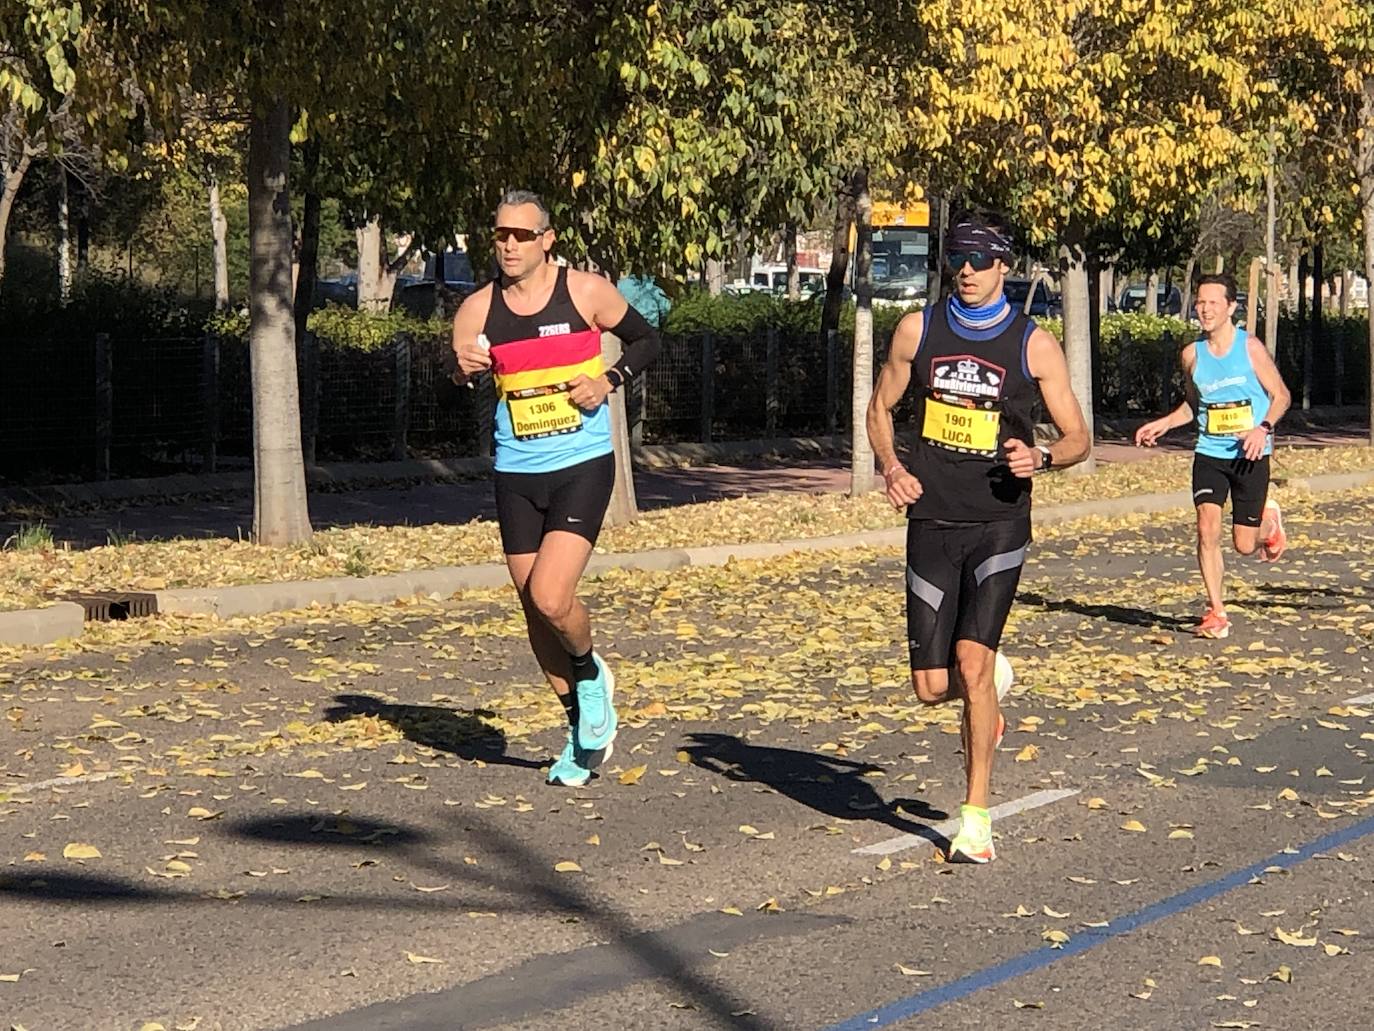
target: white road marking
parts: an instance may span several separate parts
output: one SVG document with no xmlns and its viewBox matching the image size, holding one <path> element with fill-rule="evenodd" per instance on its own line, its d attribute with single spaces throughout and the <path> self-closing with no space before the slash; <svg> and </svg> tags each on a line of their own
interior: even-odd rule
<svg viewBox="0 0 1374 1031">
<path fill-rule="evenodd" d="M 1374 693 L 1367 694 L 1347 699 L 1343 704 L 1348 705 L 1361 705 L 1374 703 Z"/>
<path fill-rule="evenodd" d="M 101 772 L 79 776 L 61 776 L 38 782 L 30 783 L 26 782 L 6 783 L 0 783 L 0 794 L 27 793 L 53 787 L 60 787 L 81 784 L 95 783 L 117 775 L 112 772 Z"/>
<path fill-rule="evenodd" d="M 914 847 L 929 844 L 938 839 L 949 840 L 958 832 L 960 821 L 956 818 L 925 828 L 922 833 L 911 833 L 853 850 L 853 854 L 868 855 L 888 855 Z M 1012 801 L 1000 804 L 990 809 L 990 817 L 995 820 L 1049 804 L 1078 794 L 1080 789 L 1045 789 Z"/>
</svg>

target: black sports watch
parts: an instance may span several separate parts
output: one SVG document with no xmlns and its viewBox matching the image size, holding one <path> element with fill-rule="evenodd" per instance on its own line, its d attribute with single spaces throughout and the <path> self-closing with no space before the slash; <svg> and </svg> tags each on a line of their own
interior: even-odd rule
<svg viewBox="0 0 1374 1031">
<path fill-rule="evenodd" d="M 1052 453 L 1049 447 L 1044 445 L 1036 445 L 1036 449 L 1041 452 L 1041 459 L 1039 467 L 1039 471 L 1047 471 L 1052 469 L 1053 465 L 1053 458 Z"/>
<path fill-rule="evenodd" d="M 1274 426 L 1267 420 L 1262 420 L 1259 425 L 1263 428 L 1271 435 L 1274 431 Z"/>
</svg>

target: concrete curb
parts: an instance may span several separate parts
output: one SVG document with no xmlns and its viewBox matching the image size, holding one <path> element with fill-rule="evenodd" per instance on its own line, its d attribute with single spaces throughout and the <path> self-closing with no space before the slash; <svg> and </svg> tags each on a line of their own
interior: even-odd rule
<svg viewBox="0 0 1374 1031">
<path fill-rule="evenodd" d="M 353 602 L 384 603 L 415 596 L 448 597 L 463 590 L 502 587 L 509 581 L 505 564 L 494 563 L 462 567 L 442 567 L 361 578 L 340 578 L 208 588 L 173 589 L 156 592 L 159 612 L 209 614 L 223 618 Z M 588 566 L 591 573 L 617 569 L 665 570 L 687 566 L 714 566 L 736 561 L 832 550 L 899 547 L 905 542 L 905 525 L 818 538 L 691 547 L 622 554 L 594 554 Z M 80 605 L 59 602 L 47 608 L 0 613 L 0 644 L 39 645 L 81 634 L 84 614 Z M 1180 491 L 1069 504 L 1033 511 L 1034 523 L 1045 525 L 1093 517 L 1103 518 L 1186 509 L 1192 504 L 1189 491 Z M 1289 479 L 1286 487 L 1312 491 L 1336 491 L 1374 484 L 1374 470 Z"/>
<path fill-rule="evenodd" d="M 70 602 L 58 602 L 45 608 L 0 612 L 0 645 L 42 645 L 65 638 L 75 638 L 83 634 L 85 611 L 81 605 Z"/>
</svg>

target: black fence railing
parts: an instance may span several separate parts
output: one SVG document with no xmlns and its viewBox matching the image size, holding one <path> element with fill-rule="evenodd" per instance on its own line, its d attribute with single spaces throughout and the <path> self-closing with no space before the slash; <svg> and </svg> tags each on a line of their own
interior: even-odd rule
<svg viewBox="0 0 1374 1031">
<path fill-rule="evenodd" d="M 252 393 L 247 341 L 207 336 L 137 339 L 99 335 L 91 339 L 0 340 L 0 479 L 35 481 L 149 475 L 245 464 L 252 452 Z M 754 332 L 666 334 L 661 355 L 630 396 L 630 416 L 636 441 L 654 443 L 844 433 L 850 428 L 851 337 L 773 327 Z M 316 461 L 487 454 L 490 444 L 492 398 L 489 385 L 473 390 L 452 386 L 447 337 L 399 337 L 371 352 L 312 339 L 299 360 L 303 436 L 308 458 Z M 1277 362 L 1299 405 L 1361 404 L 1367 396 L 1369 355 L 1364 322 L 1351 319 L 1328 322 L 1323 336 L 1306 349 L 1291 320 L 1282 322 Z M 1123 334 L 1103 341 L 1097 363 L 1095 409 L 1105 417 L 1161 413 L 1183 397 L 1176 358 L 1183 339 L 1134 340 Z M 890 339 L 881 333 L 875 341 L 874 375 L 886 354 Z M 895 412 L 899 424 L 911 416 L 909 398 Z"/>
</svg>

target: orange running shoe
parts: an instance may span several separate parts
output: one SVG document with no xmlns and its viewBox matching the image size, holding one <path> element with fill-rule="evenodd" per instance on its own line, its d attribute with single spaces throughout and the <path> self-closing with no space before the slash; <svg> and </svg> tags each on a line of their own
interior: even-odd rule
<svg viewBox="0 0 1374 1031">
<path fill-rule="evenodd" d="M 1277 560 L 1283 553 L 1287 545 L 1287 536 L 1282 524 L 1280 507 L 1278 503 L 1271 500 L 1267 500 L 1264 507 L 1265 514 L 1272 514 L 1274 529 L 1270 536 L 1261 542 L 1260 561 L 1272 562 Z"/>
<path fill-rule="evenodd" d="M 1224 639 L 1229 635 L 1230 627 L 1230 622 L 1225 614 L 1209 608 L 1194 631 L 1197 636 L 1210 639 Z"/>
</svg>

